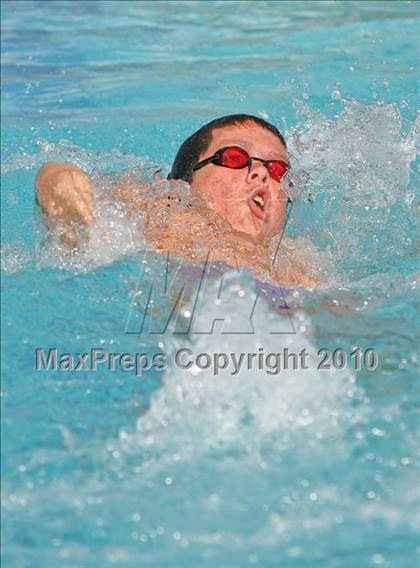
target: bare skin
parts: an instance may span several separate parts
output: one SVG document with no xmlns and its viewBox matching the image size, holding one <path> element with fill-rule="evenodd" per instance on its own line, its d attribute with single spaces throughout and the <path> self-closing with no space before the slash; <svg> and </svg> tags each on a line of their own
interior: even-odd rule
<svg viewBox="0 0 420 568">
<path fill-rule="evenodd" d="M 192 191 L 197 194 L 204 194 L 210 201 L 214 210 L 223 218 L 228 220 L 233 229 L 253 242 L 265 245 L 283 227 L 287 198 L 279 183 L 270 176 L 266 167 L 261 161 L 252 160 L 250 168 L 232 169 L 209 164 L 195 172 L 191 184 Z M 249 155 L 266 160 L 274 159 L 289 162 L 286 149 L 278 137 L 255 123 L 249 122 L 242 125 L 234 125 L 213 130 L 210 146 L 199 158 L 200 161 L 211 156 L 219 149 L 228 146 L 238 146 L 247 151 Z M 254 213 L 250 201 L 251 195 L 260 190 L 264 195 L 264 207 L 262 219 Z"/>
<path fill-rule="evenodd" d="M 92 210 L 94 200 L 91 181 L 81 169 L 74 165 L 50 162 L 43 166 L 36 177 L 36 199 L 43 212 L 45 221 L 48 228 L 53 229 L 60 223 L 63 227 L 61 235 L 63 242 L 72 248 L 76 248 L 78 241 L 78 236 L 72 227 L 73 223 L 84 225 L 91 225 L 94 221 Z"/>
<path fill-rule="evenodd" d="M 168 192 L 159 195 L 151 204 L 150 196 L 151 184 L 139 185 L 123 178 L 115 185 L 115 197 L 121 201 L 145 214 L 144 235 L 154 250 L 195 261 L 205 260 L 210 250 L 212 261 L 220 261 L 234 267 L 244 266 L 258 276 L 268 275 L 272 281 L 287 285 L 301 285 L 307 288 L 313 288 L 315 284 L 313 279 L 305 275 L 303 267 L 294 261 L 293 269 L 285 271 L 284 267 L 271 265 L 270 239 L 283 228 L 286 197 L 280 190 L 280 184 L 271 178 L 263 163 L 253 160 L 250 168 L 235 170 L 210 164 L 195 172 L 191 184 L 191 192 L 195 198 L 193 203 L 180 203 Z M 78 236 L 73 224 L 89 226 L 94 222 L 92 208 L 94 201 L 91 181 L 81 169 L 71 164 L 49 163 L 41 168 L 36 179 L 36 191 L 37 199 L 49 228 L 62 227 L 61 240 L 74 249 L 78 244 Z M 278 138 L 255 123 L 247 125 L 226 127 L 214 130 L 209 148 L 200 156 L 200 160 L 207 158 L 220 148 L 229 145 L 239 145 L 251 155 L 266 159 L 288 160 L 286 149 Z M 265 193 L 265 211 L 262 219 L 255 216 L 249 203 L 250 197 L 260 187 Z M 164 214 L 156 215 L 156 211 L 163 211 Z"/>
</svg>

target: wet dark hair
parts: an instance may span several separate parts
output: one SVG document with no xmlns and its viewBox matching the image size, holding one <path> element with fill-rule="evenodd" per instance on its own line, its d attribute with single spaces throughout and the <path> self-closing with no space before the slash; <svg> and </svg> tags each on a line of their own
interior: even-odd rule
<svg viewBox="0 0 420 568">
<path fill-rule="evenodd" d="M 262 118 L 251 115 L 243 114 L 232 114 L 216 119 L 204 125 L 198 130 L 183 142 L 178 151 L 167 179 L 176 179 L 191 182 L 193 174 L 193 167 L 199 160 L 200 155 L 210 146 L 213 130 L 233 125 L 245 125 L 246 123 L 253 122 L 277 136 L 286 149 L 287 146 L 284 138 L 277 128 Z"/>
</svg>

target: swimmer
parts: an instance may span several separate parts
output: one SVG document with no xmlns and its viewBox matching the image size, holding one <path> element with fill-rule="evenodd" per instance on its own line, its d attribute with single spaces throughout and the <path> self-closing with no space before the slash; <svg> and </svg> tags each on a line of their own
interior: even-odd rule
<svg viewBox="0 0 420 568">
<path fill-rule="evenodd" d="M 145 221 L 142 226 L 146 238 L 154 250 L 193 260 L 203 260 L 210 250 L 212 260 L 223 262 L 230 266 L 244 266 L 256 274 L 268 274 L 272 281 L 287 285 L 301 285 L 311 289 L 315 284 L 296 259 L 284 269 L 280 263 L 272 263 L 286 222 L 286 209 L 290 201 L 280 183 L 290 166 L 285 139 L 276 127 L 261 118 L 243 114 L 224 116 L 206 124 L 184 141 L 178 152 L 166 181 L 161 180 L 169 189 L 165 192 L 157 192 L 156 198 L 151 200 L 154 183 L 137 184 L 124 175 L 115 185 L 113 194 L 117 200 L 144 213 Z M 94 199 L 91 179 L 76 165 L 60 163 L 46 163 L 36 176 L 36 199 L 43 212 L 46 224 L 50 229 L 61 227 L 61 240 L 71 248 L 77 248 L 80 236 L 76 228 L 91 225 L 95 222 L 93 211 Z M 170 191 L 181 180 L 186 183 L 185 200 L 179 191 Z"/>
</svg>

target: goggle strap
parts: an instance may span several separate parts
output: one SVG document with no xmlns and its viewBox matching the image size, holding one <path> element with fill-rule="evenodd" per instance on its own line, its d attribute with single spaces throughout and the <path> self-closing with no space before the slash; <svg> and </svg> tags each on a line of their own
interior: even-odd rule
<svg viewBox="0 0 420 568">
<path fill-rule="evenodd" d="M 286 212 L 286 216 L 284 224 L 278 243 L 277 247 L 272 259 L 271 268 L 274 268 L 274 266 L 280 246 L 290 217 L 293 206 L 293 202 L 291 198 L 287 196 Z"/>
</svg>

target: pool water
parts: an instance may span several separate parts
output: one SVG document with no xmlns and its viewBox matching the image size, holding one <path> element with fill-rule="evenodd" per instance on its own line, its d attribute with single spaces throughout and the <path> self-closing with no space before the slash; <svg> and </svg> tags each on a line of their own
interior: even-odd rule
<svg viewBox="0 0 420 568">
<path fill-rule="evenodd" d="M 3 567 L 167 566 L 402 567 L 418 567 L 420 550 L 418 327 L 418 115 L 418 3 L 412 2 L 148 2 L 3 1 L 2 6 L 2 439 Z M 135 224 L 120 217 L 112 202 L 104 205 L 83 252 L 71 260 L 55 242 L 46 242 L 34 204 L 34 175 L 44 162 L 52 160 L 75 162 L 95 179 L 95 192 L 104 191 L 98 176 L 132 169 L 146 178 L 160 166 L 166 173 L 181 141 L 208 120 L 237 111 L 266 117 L 285 133 L 297 175 L 296 201 L 288 228 L 288 241 L 306 267 L 319 260 L 320 287 L 312 293 L 299 289 L 287 293 L 288 318 L 261 301 L 253 317 L 254 334 L 173 334 L 130 333 L 138 329 L 142 286 L 164 274 L 167 259 L 147 254 Z M 82 354 L 95 347 L 121 353 L 166 353 L 171 361 L 166 370 L 150 369 L 139 376 L 123 370 L 37 371 L 34 366 L 37 347 Z M 274 353 L 285 350 L 308 353 L 308 368 L 269 374 L 265 368 L 218 373 L 195 366 L 183 370 L 174 363 L 174 353 L 187 346 L 194 353 Z M 244 326 L 256 284 L 248 273 L 231 272 L 225 279 L 227 324 Z M 201 296 L 200 311 L 210 322 L 221 315 L 217 282 L 209 280 Z M 317 370 L 319 349 L 342 349 L 348 356 L 347 369 Z M 350 353 L 357 348 L 378 352 L 378 368 L 357 370 Z M 112 226 L 112 238 L 103 239 L 103 230 Z"/>
</svg>

